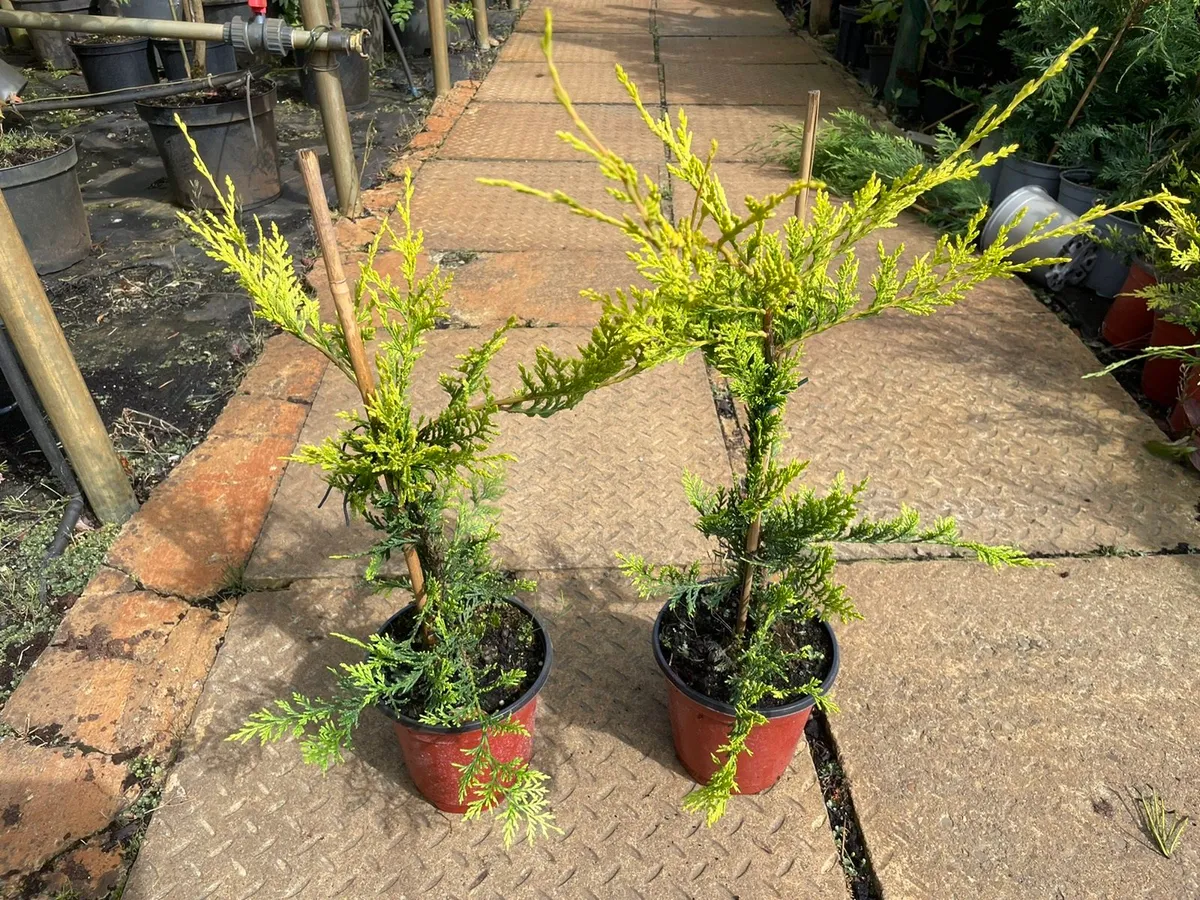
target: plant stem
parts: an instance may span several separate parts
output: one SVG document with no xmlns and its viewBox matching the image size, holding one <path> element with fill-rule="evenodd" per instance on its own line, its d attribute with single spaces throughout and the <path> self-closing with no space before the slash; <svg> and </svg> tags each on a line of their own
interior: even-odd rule
<svg viewBox="0 0 1200 900">
<path fill-rule="evenodd" d="M 1131 7 L 1129 12 L 1117 32 L 1075 107 L 1063 130 L 1064 134 L 1071 129 L 1081 114 L 1086 103 L 1095 89 L 1101 76 L 1129 30 L 1147 9 L 1159 0 L 1138 0 Z M 1047 159 L 1047 163 L 1052 163 L 1061 146 L 1061 136 L 1053 146 Z"/>
<path fill-rule="evenodd" d="M 373 374 L 358 323 L 357 315 L 346 279 L 316 154 L 309 150 L 300 150 L 297 156 L 297 164 L 304 181 L 314 224 L 338 318 L 353 371 L 354 380 L 364 404 L 373 431 L 379 427 L 370 410 L 375 387 Z M 427 599 L 423 567 L 415 546 L 410 543 L 403 551 L 418 612 L 424 609 Z M 427 623 L 422 626 L 423 639 L 427 646 L 432 646 L 434 640 Z M 385 486 L 394 497 L 395 491 L 391 480 L 385 476 Z"/>
</svg>

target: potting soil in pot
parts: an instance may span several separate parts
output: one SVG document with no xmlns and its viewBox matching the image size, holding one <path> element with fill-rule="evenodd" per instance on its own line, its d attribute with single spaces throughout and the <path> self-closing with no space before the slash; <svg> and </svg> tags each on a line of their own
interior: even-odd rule
<svg viewBox="0 0 1200 900">
<path fill-rule="evenodd" d="M 660 636 L 660 645 L 671 669 L 688 687 L 712 700 L 733 705 L 732 689 L 729 682 L 730 670 L 718 664 L 726 655 L 735 624 L 736 603 L 725 601 L 713 613 L 702 604 L 698 605 L 696 617 L 690 619 L 676 611 L 667 611 L 663 619 Z M 813 620 L 801 623 L 788 623 L 786 630 L 781 630 L 781 640 L 788 644 L 784 649 L 797 651 L 807 646 L 816 651 L 810 658 L 795 658 L 788 680 L 791 687 L 800 688 L 815 679 L 822 682 L 830 670 L 833 651 L 826 629 L 819 623 Z M 781 699 L 766 697 L 758 704 L 759 708 L 768 709 L 787 705 L 807 695 L 798 694 Z M 753 631 L 754 623 L 752 618 L 747 627 L 747 633 Z"/>
<path fill-rule="evenodd" d="M 0 142 L 0 168 L 10 168 L 44 159 L 62 151 L 68 146 L 68 142 L 58 138 L 27 130 L 11 129 L 5 132 Z"/>
<path fill-rule="evenodd" d="M 505 709 L 517 701 L 534 684 L 542 670 L 545 657 L 544 649 L 533 620 L 517 607 L 505 603 L 497 605 L 485 614 L 489 621 L 485 632 L 470 663 L 473 670 L 479 672 L 490 669 L 496 672 L 518 669 L 523 670 L 524 678 L 514 687 L 495 687 L 480 696 L 481 707 L 490 714 Z M 394 710 L 412 720 L 418 720 L 426 713 L 425 704 L 428 698 L 414 692 L 403 706 Z M 393 623 L 387 634 L 399 642 L 411 637 L 413 620 L 410 615 Z M 396 678 L 400 678 L 405 673 L 397 673 Z"/>
</svg>

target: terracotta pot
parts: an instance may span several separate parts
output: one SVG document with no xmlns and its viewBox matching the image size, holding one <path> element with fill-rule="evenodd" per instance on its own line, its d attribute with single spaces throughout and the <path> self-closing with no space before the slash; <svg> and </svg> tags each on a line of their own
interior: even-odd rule
<svg viewBox="0 0 1200 900">
<path fill-rule="evenodd" d="M 1143 370 L 1141 384 L 1143 391 L 1151 401 L 1161 406 L 1170 406 L 1178 399 L 1185 364 L 1180 360 L 1161 358 L 1147 359 Z M 1191 329 L 1168 321 L 1156 314 L 1150 340 L 1150 346 L 1184 346 L 1196 344 L 1200 341 Z"/>
<path fill-rule="evenodd" d="M 454 767 L 466 761 L 464 751 L 479 745 L 482 726 L 476 722 L 453 728 L 428 726 L 381 705 L 381 710 L 392 719 L 406 768 L 421 794 L 438 809 L 452 813 L 464 813 L 475 796 L 470 792 L 464 800 L 459 799 L 460 771 Z M 528 761 L 532 758 L 534 729 L 539 694 L 546 682 L 551 668 L 553 653 L 549 635 L 538 617 L 516 599 L 508 599 L 509 603 L 519 608 L 533 619 L 536 634 L 541 637 L 544 653 L 542 668 L 532 685 L 517 701 L 503 711 L 525 727 L 527 735 L 505 735 L 491 739 L 491 751 L 500 762 L 505 763 L 518 758 Z M 380 634 L 390 633 L 395 623 L 403 617 L 411 617 L 414 608 L 410 605 L 393 616 L 380 630 Z"/>
<path fill-rule="evenodd" d="M 1154 316 L 1147 306 L 1145 300 L 1133 294 L 1157 282 L 1156 276 L 1135 260 L 1124 283 L 1103 321 L 1101 332 L 1105 340 L 1115 347 L 1126 349 L 1142 349 L 1148 344 L 1154 323 Z"/>
<path fill-rule="evenodd" d="M 687 686 L 669 666 L 661 648 L 660 631 L 666 606 L 655 621 L 652 637 L 655 658 L 666 677 L 668 688 L 668 709 L 676 755 L 683 767 L 698 783 L 706 784 L 720 765 L 713 757 L 718 748 L 728 741 L 734 719 L 734 710 L 731 705 L 713 700 Z M 812 710 L 814 698 L 808 697 L 784 706 L 759 710 L 769 721 L 752 729 L 747 741 L 750 753 L 739 760 L 736 780 L 741 794 L 756 794 L 769 788 L 777 782 L 789 765 Z M 831 628 L 823 622 L 833 649 L 830 669 L 822 683 L 823 691 L 831 690 L 839 668 L 838 644 Z"/>
<path fill-rule="evenodd" d="M 1183 390 L 1169 417 L 1169 423 L 1173 434 L 1176 438 L 1194 435 L 1200 428 L 1200 366 L 1192 366 L 1185 378 Z"/>
</svg>

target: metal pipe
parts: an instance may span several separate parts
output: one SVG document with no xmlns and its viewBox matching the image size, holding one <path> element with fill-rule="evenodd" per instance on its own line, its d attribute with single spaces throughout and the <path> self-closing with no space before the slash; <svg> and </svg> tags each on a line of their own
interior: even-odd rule
<svg viewBox="0 0 1200 900">
<path fill-rule="evenodd" d="M 393 46 L 399 56 L 410 90 L 410 94 L 414 97 L 418 96 L 419 92 L 415 84 L 414 78 L 401 41 L 390 16 L 390 8 L 388 0 L 376 0 L 381 11 L 385 28 Z"/>
<path fill-rule="evenodd" d="M 363 40 L 370 35 L 365 31 L 343 31 L 294 29 L 278 19 L 267 19 L 260 23 L 248 23 L 238 19 L 225 23 L 215 23 L 38 12 L 0 9 L 0 27 L 110 35 L 217 42 L 230 41 L 249 51 L 268 50 L 281 56 L 292 49 L 308 49 L 335 52 L 364 52 Z"/>
<path fill-rule="evenodd" d="M 31 260 L 7 204 L 0 193 L 0 317 L 51 422 L 60 439 L 95 514 L 102 522 L 124 522 L 138 509 L 137 501 Z"/>
<path fill-rule="evenodd" d="M 310 66 L 314 79 L 338 200 L 339 211 L 348 218 L 357 218 L 361 212 L 359 200 L 359 176 L 341 83 L 336 70 L 330 63 L 329 52 L 318 49 L 312 53 Z M 305 26 L 312 32 L 320 33 L 329 26 L 325 0 L 301 0 L 301 12 Z"/>
<path fill-rule="evenodd" d="M 435 92 L 435 97 L 442 97 L 449 93 L 451 86 L 448 53 L 448 43 L 446 25 L 446 14 L 444 0 L 427 0 L 427 11 L 433 61 Z"/>
<path fill-rule="evenodd" d="M 206 88 L 213 88 L 245 80 L 246 71 L 236 71 L 200 79 L 184 80 L 115 90 L 107 92 L 52 98 L 21 103 L 12 108 L 9 112 L 21 115 L 65 109 L 80 109 L 98 106 L 122 104 L 139 100 L 159 98 Z"/>
<path fill-rule="evenodd" d="M 486 0 L 473 0 L 473 4 L 474 20 L 477 44 L 478 48 L 483 51 L 490 49 Z"/>
</svg>

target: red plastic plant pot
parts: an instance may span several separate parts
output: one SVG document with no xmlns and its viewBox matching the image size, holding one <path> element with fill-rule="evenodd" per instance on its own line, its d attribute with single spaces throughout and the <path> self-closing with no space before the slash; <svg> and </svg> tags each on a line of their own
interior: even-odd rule
<svg viewBox="0 0 1200 900">
<path fill-rule="evenodd" d="M 1154 316 L 1143 298 L 1133 295 L 1139 291 L 1158 282 L 1156 276 L 1140 264 L 1134 261 L 1120 292 L 1114 300 L 1102 324 L 1101 333 L 1105 340 L 1115 347 L 1126 349 L 1143 349 L 1149 342 L 1154 323 Z"/>
<path fill-rule="evenodd" d="M 1179 360 L 1153 358 L 1147 360 L 1143 369 L 1141 385 L 1144 393 L 1151 401 L 1161 406 L 1169 406 L 1175 402 L 1179 395 L 1185 363 Z M 1160 316 L 1156 316 L 1149 346 L 1190 346 L 1198 343 L 1197 334 L 1187 327 L 1166 321 Z"/>
<path fill-rule="evenodd" d="M 380 709 L 392 719 L 406 768 L 419 791 L 434 807 L 449 813 L 464 813 L 475 796 L 470 791 L 463 801 L 459 796 L 460 771 L 454 766 L 466 763 L 465 751 L 477 747 L 481 738 L 482 724 L 475 722 L 453 728 L 426 725 L 382 705 Z M 533 684 L 510 706 L 498 713 L 509 715 L 526 728 L 527 735 L 505 735 L 489 739 L 492 753 L 502 764 L 518 758 L 528 762 L 532 758 L 535 720 L 539 694 L 549 676 L 553 655 L 550 638 L 540 619 L 523 604 L 512 598 L 508 602 L 532 617 L 536 635 L 540 637 L 544 651 L 542 667 Z M 411 604 L 391 617 L 380 630 L 379 634 L 389 634 L 399 619 L 412 617 L 414 608 Z"/>
<path fill-rule="evenodd" d="M 666 676 L 668 688 L 668 709 L 676 755 L 686 771 L 700 784 L 707 784 L 720 765 L 713 755 L 728 741 L 734 719 L 734 709 L 731 705 L 711 699 L 686 685 L 670 667 L 661 647 L 660 630 L 666 606 L 655 620 L 652 636 L 652 643 L 656 661 Z M 753 728 L 747 740 L 748 753 L 739 759 L 736 779 L 739 794 L 756 794 L 768 789 L 782 777 L 792 759 L 814 704 L 812 696 L 779 707 L 759 709 L 768 721 Z M 835 635 L 827 623 L 822 623 L 832 645 L 830 668 L 822 683 L 822 689 L 827 692 L 831 689 L 839 669 L 839 650 Z"/>
<path fill-rule="evenodd" d="M 1191 436 L 1200 430 L 1200 366 L 1192 366 L 1184 380 L 1184 388 L 1169 417 L 1169 424 L 1175 437 Z"/>
</svg>

